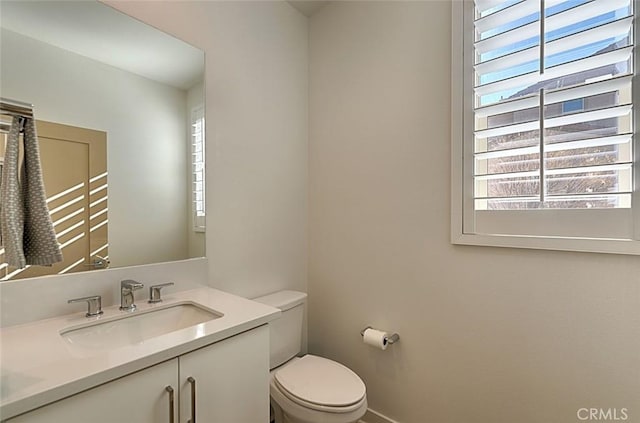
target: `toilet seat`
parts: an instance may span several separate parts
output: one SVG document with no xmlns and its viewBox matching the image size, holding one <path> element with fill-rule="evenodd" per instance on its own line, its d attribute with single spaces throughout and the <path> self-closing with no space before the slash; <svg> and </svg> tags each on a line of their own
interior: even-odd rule
<svg viewBox="0 0 640 423">
<path fill-rule="evenodd" d="M 274 387 L 291 401 L 306 408 L 323 412 L 338 413 L 348 413 L 360 408 L 366 400 L 366 389 L 364 383 L 353 371 L 339 363 L 328 359 L 312 355 L 307 355 L 301 358 L 293 359 L 273 372 Z"/>
<path fill-rule="evenodd" d="M 354 423 L 359 421 L 366 412 L 368 404 L 365 396 L 359 406 L 351 411 L 347 411 L 335 409 L 325 411 L 319 410 L 315 410 L 299 404 L 287 397 L 277 385 L 272 376 L 270 384 L 270 389 L 271 403 L 274 409 L 274 413 L 278 422 L 303 423 Z"/>
</svg>

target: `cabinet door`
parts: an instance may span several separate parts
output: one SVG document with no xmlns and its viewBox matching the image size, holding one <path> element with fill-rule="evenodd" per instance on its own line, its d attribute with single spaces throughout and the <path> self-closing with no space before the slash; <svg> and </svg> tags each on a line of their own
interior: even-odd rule
<svg viewBox="0 0 640 423">
<path fill-rule="evenodd" d="M 269 344 L 268 327 L 265 325 L 179 357 L 181 423 L 187 423 L 192 417 L 192 392 L 193 384 L 188 381 L 191 377 L 195 382 L 196 423 L 260 423 L 269 421 Z"/>
<path fill-rule="evenodd" d="M 87 422 L 96 423 L 166 423 L 177 422 L 178 402 L 178 386 L 177 359 L 168 361 L 99 386 L 8 420 L 9 423 L 83 423 Z M 170 394 L 166 391 L 165 386 L 170 386 L 174 389 L 175 401 L 174 420 L 170 420 L 169 408 Z"/>
</svg>

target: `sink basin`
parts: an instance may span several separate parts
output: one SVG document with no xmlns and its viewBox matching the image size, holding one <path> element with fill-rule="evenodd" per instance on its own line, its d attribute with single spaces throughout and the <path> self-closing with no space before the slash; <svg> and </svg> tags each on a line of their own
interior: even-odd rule
<svg viewBox="0 0 640 423">
<path fill-rule="evenodd" d="M 159 308 L 155 308 L 147 310 L 124 314 L 115 318 L 103 320 L 97 320 L 88 324 L 64 329 L 60 333 L 65 342 L 76 349 L 76 351 L 85 354 L 94 351 L 103 351 L 128 346 L 139 345 L 150 339 L 179 330 L 198 325 L 205 322 L 222 317 L 222 314 L 204 308 L 193 303 L 178 303 Z"/>
</svg>

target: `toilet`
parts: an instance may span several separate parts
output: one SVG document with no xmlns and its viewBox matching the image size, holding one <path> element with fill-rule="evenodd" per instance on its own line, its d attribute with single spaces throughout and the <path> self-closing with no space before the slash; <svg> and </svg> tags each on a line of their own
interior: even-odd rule
<svg viewBox="0 0 640 423">
<path fill-rule="evenodd" d="M 367 411 L 366 387 L 360 377 L 347 367 L 332 360 L 309 354 L 299 357 L 301 346 L 305 303 L 307 297 L 305 293 L 294 291 L 280 291 L 253 300 L 279 309 L 283 312 L 280 318 L 269 323 L 270 331 L 270 399 L 275 423 L 356 423 Z"/>
</svg>

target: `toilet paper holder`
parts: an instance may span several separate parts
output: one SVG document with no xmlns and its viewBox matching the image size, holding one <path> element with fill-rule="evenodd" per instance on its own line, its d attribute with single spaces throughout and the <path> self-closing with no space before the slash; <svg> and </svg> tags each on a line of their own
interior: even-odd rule
<svg viewBox="0 0 640 423">
<path fill-rule="evenodd" d="M 385 338 L 387 343 L 389 344 L 393 344 L 399 341 L 400 337 L 397 333 L 393 333 L 386 337 Z M 368 326 L 361 330 L 360 334 L 364 337 L 364 332 L 368 329 L 373 329 L 373 327 L 369 326 Z"/>
</svg>

